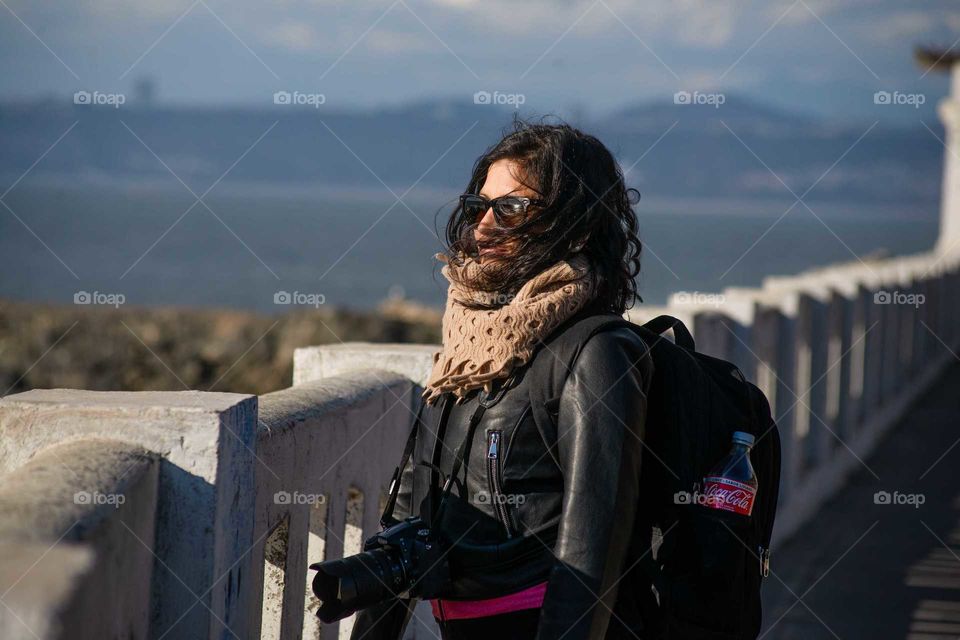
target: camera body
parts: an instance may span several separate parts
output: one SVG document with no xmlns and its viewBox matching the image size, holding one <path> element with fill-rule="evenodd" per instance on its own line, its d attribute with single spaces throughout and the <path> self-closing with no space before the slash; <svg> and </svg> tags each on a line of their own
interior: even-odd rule
<svg viewBox="0 0 960 640">
<path fill-rule="evenodd" d="M 448 583 L 450 578 L 449 565 L 444 558 L 446 547 L 419 516 L 411 516 L 389 527 L 367 539 L 364 544 L 364 552 L 373 552 L 380 550 L 393 555 L 402 568 L 404 579 L 394 582 L 395 595 L 407 594 L 407 597 L 431 598 L 439 594 Z"/>
<path fill-rule="evenodd" d="M 412 516 L 390 526 L 366 540 L 362 552 L 353 556 L 313 564 L 309 568 L 317 570 L 312 586 L 313 592 L 321 602 L 317 615 L 323 622 L 330 623 L 348 616 L 360 609 L 368 607 L 393 597 L 433 598 L 440 595 L 450 582 L 450 569 L 445 557 L 446 546 L 418 516 Z"/>
</svg>

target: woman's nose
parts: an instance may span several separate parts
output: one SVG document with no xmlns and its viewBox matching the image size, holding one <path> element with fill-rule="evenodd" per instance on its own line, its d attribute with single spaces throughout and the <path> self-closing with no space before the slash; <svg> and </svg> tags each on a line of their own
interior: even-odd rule
<svg viewBox="0 0 960 640">
<path fill-rule="evenodd" d="M 481 218 L 477 226 L 479 230 L 479 228 L 491 228 L 496 226 L 496 220 L 493 212 L 493 208 L 491 207 L 486 210 L 484 214 Z"/>
</svg>

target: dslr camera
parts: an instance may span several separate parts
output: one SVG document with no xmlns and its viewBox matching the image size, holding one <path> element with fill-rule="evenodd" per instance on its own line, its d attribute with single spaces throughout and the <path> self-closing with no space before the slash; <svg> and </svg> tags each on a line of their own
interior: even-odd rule
<svg viewBox="0 0 960 640">
<path fill-rule="evenodd" d="M 450 582 L 450 569 L 444 555 L 446 547 L 419 516 L 411 516 L 388 527 L 365 541 L 362 552 L 353 556 L 312 564 L 309 569 L 318 570 L 312 584 L 312 590 L 321 603 L 317 615 L 325 624 L 347 617 L 359 610 L 398 596 L 425 598 L 437 597 Z"/>
</svg>

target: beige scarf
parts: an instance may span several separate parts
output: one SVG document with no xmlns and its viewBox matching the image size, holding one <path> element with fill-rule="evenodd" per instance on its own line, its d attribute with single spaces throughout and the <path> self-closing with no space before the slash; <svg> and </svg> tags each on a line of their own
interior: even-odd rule
<svg viewBox="0 0 960 640">
<path fill-rule="evenodd" d="M 579 253 L 548 268 L 525 283 L 512 300 L 496 309 L 474 310 L 463 306 L 462 301 L 494 300 L 499 294 L 470 289 L 460 283 L 473 281 L 480 268 L 479 262 L 465 255 L 461 265 L 453 264 L 444 253 L 438 253 L 434 256 L 447 264 L 440 270 L 450 283 L 445 310 L 442 320 L 443 347 L 434 354 L 433 369 L 423 393 L 427 403 L 432 403 L 445 392 L 452 391 L 461 402 L 469 391 L 482 387 L 489 393 L 492 389 L 492 380 L 509 376 L 513 368 L 527 362 L 541 339 L 584 306 L 595 295 L 596 283 L 586 257 Z"/>
</svg>

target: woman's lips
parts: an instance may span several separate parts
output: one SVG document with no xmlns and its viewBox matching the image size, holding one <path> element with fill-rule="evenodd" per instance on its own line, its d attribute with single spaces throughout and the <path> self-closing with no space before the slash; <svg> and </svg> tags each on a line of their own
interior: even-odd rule
<svg viewBox="0 0 960 640">
<path fill-rule="evenodd" d="M 505 258 L 509 253 L 509 247 L 506 247 L 501 244 L 495 244 L 485 238 L 477 241 L 475 246 L 477 251 L 477 256 L 483 258 Z"/>
</svg>

